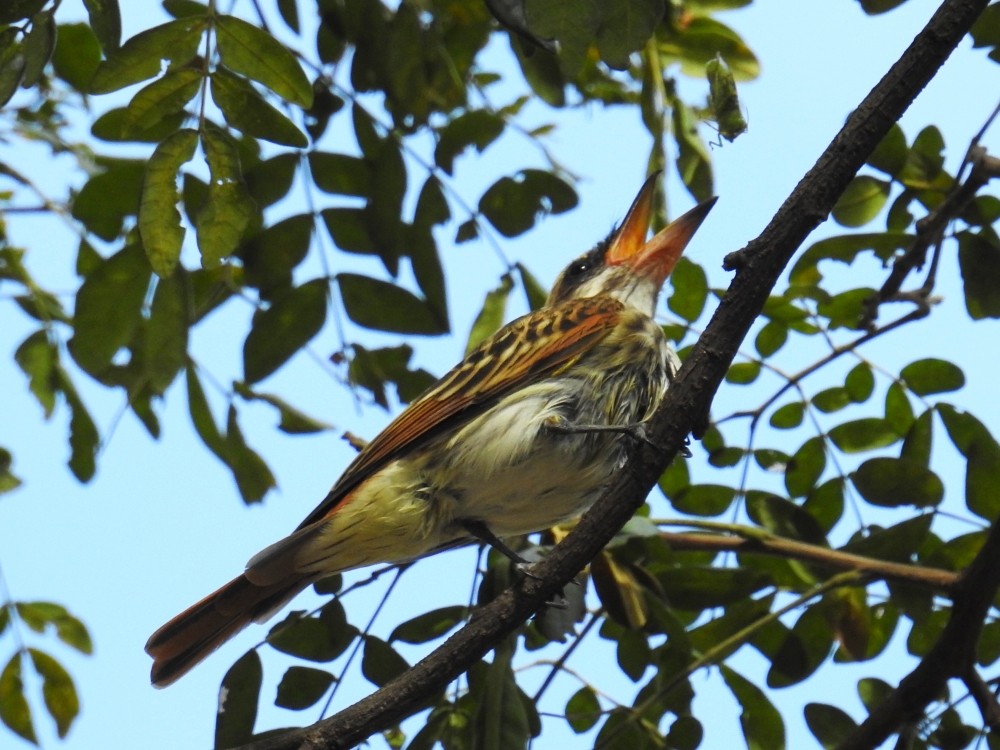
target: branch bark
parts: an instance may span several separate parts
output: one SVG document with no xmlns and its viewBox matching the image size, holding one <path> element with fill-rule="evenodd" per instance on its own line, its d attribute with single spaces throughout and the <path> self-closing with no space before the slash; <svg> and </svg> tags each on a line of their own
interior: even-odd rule
<svg viewBox="0 0 1000 750">
<path fill-rule="evenodd" d="M 919 35 L 854 112 L 811 170 L 806 174 L 759 237 L 725 259 L 725 268 L 739 271 L 700 340 L 692 350 L 649 428 L 650 443 L 664 447 L 660 452 L 644 444 L 596 504 L 587 512 L 573 532 L 520 582 L 477 611 L 468 624 L 411 669 L 371 695 L 331 717 L 313 725 L 249 745 L 253 750 L 314 750 L 352 747 L 380 730 L 390 727 L 420 707 L 425 696 L 442 688 L 470 668 L 501 639 L 511 633 L 569 581 L 594 557 L 640 506 L 664 469 L 682 447 L 686 436 L 699 424 L 739 347 L 786 264 L 811 231 L 826 218 L 841 193 L 868 156 L 936 72 L 986 6 L 988 0 L 945 0 Z"/>
</svg>

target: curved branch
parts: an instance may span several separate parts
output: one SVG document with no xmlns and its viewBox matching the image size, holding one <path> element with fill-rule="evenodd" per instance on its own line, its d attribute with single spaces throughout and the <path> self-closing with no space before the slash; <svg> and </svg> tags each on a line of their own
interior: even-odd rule
<svg viewBox="0 0 1000 750">
<path fill-rule="evenodd" d="M 739 347 L 788 261 L 811 231 L 826 218 L 841 193 L 869 155 L 951 53 L 984 8 L 988 0 L 946 0 L 906 51 L 853 113 L 811 170 L 806 174 L 760 236 L 743 249 L 726 257 L 725 267 L 739 271 L 701 338 L 689 355 L 649 427 L 650 445 L 639 444 L 635 455 L 564 542 L 531 569 L 531 574 L 476 612 L 468 624 L 411 669 L 371 695 L 331 717 L 308 727 L 250 745 L 255 750 L 345 748 L 354 746 L 376 732 L 393 725 L 421 707 L 425 697 L 465 672 L 505 636 L 510 634 L 581 570 L 639 507 L 663 470 L 682 448 L 687 435 L 699 424 Z"/>
</svg>

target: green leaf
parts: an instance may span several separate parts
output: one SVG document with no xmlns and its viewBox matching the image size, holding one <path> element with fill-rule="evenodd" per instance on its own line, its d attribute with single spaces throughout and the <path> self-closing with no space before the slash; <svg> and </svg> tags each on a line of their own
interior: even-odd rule
<svg viewBox="0 0 1000 750">
<path fill-rule="evenodd" d="M 22 342 L 15 352 L 14 359 L 29 379 L 29 389 L 42 406 L 46 418 L 50 417 L 54 409 L 58 390 L 58 382 L 57 370 L 59 358 L 58 349 L 48 338 L 44 330 L 38 330 Z"/>
<path fill-rule="evenodd" d="M 109 367 L 116 352 L 131 341 L 141 319 L 141 310 L 149 285 L 151 270 L 142 248 L 136 245 L 129 245 L 103 262 L 85 278 L 77 293 L 75 308 L 75 332 L 69 343 L 69 349 L 75 360 L 83 370 L 97 377 Z"/>
<path fill-rule="evenodd" d="M 195 56 L 203 33 L 209 23 L 205 17 L 194 17 L 171 21 L 144 31 L 128 40 L 124 45 L 112 52 L 104 62 L 99 65 L 90 83 L 90 92 L 96 94 L 109 93 L 158 75 L 161 71 L 162 61 L 168 60 L 178 66 L 188 62 Z"/>
<path fill-rule="evenodd" d="M 24 694 L 24 687 L 21 675 L 21 652 L 15 652 L 0 674 L 0 719 L 9 729 L 22 738 L 33 744 L 38 744 L 37 739 L 33 725 L 30 707 Z"/>
<path fill-rule="evenodd" d="M 89 92 L 90 84 L 101 61 L 101 47 L 91 27 L 83 22 L 73 24 L 60 24 L 52 57 L 53 68 L 57 76 L 66 82 L 79 92 Z"/>
<path fill-rule="evenodd" d="M 678 511 L 697 516 L 717 516 L 729 509 L 735 497 L 735 489 L 724 485 L 699 483 L 688 486 L 674 493 L 670 497 L 671 503 Z"/>
<path fill-rule="evenodd" d="M 852 402 L 846 389 L 841 387 L 831 387 L 816 393 L 811 402 L 819 411 L 826 413 L 832 413 L 848 406 Z"/>
<path fill-rule="evenodd" d="M 11 470 L 13 463 L 13 457 L 9 450 L 0 447 L 0 495 L 14 490 L 23 483 Z M 6 610 L 0 607 L 0 634 L 2 634 L 6 624 Z"/>
<path fill-rule="evenodd" d="M 900 383 L 894 382 L 887 388 L 885 403 L 885 414 L 886 421 L 897 434 L 902 435 L 907 434 L 914 420 L 913 410 L 906 392 Z"/>
<path fill-rule="evenodd" d="M 451 120 L 438 130 L 438 140 L 434 153 L 435 164 L 448 174 L 452 174 L 454 159 L 470 146 L 474 146 L 479 154 L 502 134 L 505 126 L 502 118 L 496 113 L 480 109 L 466 111 Z"/>
<path fill-rule="evenodd" d="M 901 451 L 900 457 L 917 463 L 925 467 L 929 466 L 931 454 L 933 424 L 932 420 L 933 414 L 932 409 L 928 409 L 915 420 L 906 434 Z"/>
<path fill-rule="evenodd" d="M 512 177 L 503 177 L 488 188 L 479 201 L 479 210 L 504 236 L 512 237 L 521 234 L 533 226 L 539 214 L 558 214 L 575 207 L 578 201 L 576 192 L 569 184 L 551 172 L 534 169 L 525 169 Z"/>
<path fill-rule="evenodd" d="M 854 178 L 837 201 L 832 211 L 833 218 L 843 226 L 858 227 L 868 223 L 877 216 L 884 206 L 888 198 L 891 183 L 866 175 L 862 175 Z"/>
<path fill-rule="evenodd" d="M 327 193 L 367 197 L 371 194 L 372 182 L 368 161 L 362 158 L 345 154 L 311 151 L 308 157 L 311 175 L 316 186 Z"/>
<path fill-rule="evenodd" d="M 810 730 L 820 743 L 822 747 L 828 750 L 834 750 L 856 729 L 857 725 L 849 715 L 838 707 L 817 703 L 810 703 L 805 706 L 804 711 L 806 722 Z"/>
<path fill-rule="evenodd" d="M 862 233 L 837 236 L 818 241 L 803 253 L 795 263 L 790 272 L 790 283 L 794 285 L 816 285 L 824 278 L 817 267 L 821 260 L 834 260 L 849 265 L 864 252 L 870 250 L 882 262 L 888 261 L 897 251 L 906 249 L 912 244 L 914 236 L 901 232 L 888 232 L 884 233 Z"/>
<path fill-rule="evenodd" d="M 481 309 L 474 322 L 468 338 L 465 354 L 467 355 L 482 342 L 498 330 L 503 325 L 509 294 L 513 287 L 513 279 L 510 274 L 503 274 L 499 286 L 488 292 Z"/>
<path fill-rule="evenodd" d="M 769 424 L 776 429 L 792 429 L 799 426 L 803 420 L 805 408 L 804 402 L 791 402 L 780 407 L 770 417 Z"/>
<path fill-rule="evenodd" d="M 139 212 L 139 229 L 145 251 L 153 270 L 162 278 L 170 277 L 178 264 L 185 231 L 181 224 L 181 217 L 176 207 L 180 199 L 177 183 L 180 167 L 192 158 L 197 142 L 197 131 L 188 129 L 178 131 L 159 144 L 147 163 Z"/>
<path fill-rule="evenodd" d="M 320 700 L 335 680 L 333 675 L 324 671 L 309 667 L 292 666 L 286 671 L 278 685 L 275 705 L 284 708 L 292 710 L 303 710 L 312 706 Z"/>
<path fill-rule="evenodd" d="M 288 102 L 307 108 L 311 106 L 313 98 L 313 88 L 295 58 L 287 48 L 266 32 L 236 17 L 223 15 L 214 18 L 220 56 L 223 63 L 230 69 L 268 87 Z"/>
<path fill-rule="evenodd" d="M 194 366 L 189 364 L 186 371 L 186 382 L 188 398 L 189 413 L 196 431 L 206 446 L 218 457 L 224 461 L 228 461 L 228 454 L 225 440 L 212 415 L 208 402 Z"/>
<path fill-rule="evenodd" d="M 28 19 L 40 11 L 45 4 L 46 0 L 7 0 L 0 9 L 0 23 L 5 24 L 12 24 L 22 20 Z"/>
<path fill-rule="evenodd" d="M 177 68 L 169 71 L 163 76 L 145 87 L 135 94 L 125 111 L 124 119 L 121 126 L 121 137 L 132 136 L 149 131 L 165 120 L 181 112 L 189 101 L 197 94 L 203 80 L 201 71 L 190 68 Z M 196 133 L 192 130 L 184 130 L 179 133 Z M 186 161 L 192 157 L 188 155 Z"/>
<path fill-rule="evenodd" d="M 325 279 L 315 279 L 290 290 L 275 299 L 270 307 L 256 316 L 243 347 L 244 376 L 248 383 L 258 382 L 274 372 L 309 341 L 321 330 L 326 318 L 328 284 Z"/>
<path fill-rule="evenodd" d="M 24 38 L 24 68 L 22 86 L 26 88 L 32 88 L 39 82 L 53 53 L 56 40 L 56 27 L 53 18 L 53 10 L 40 12 L 32 18 L 30 31 Z"/>
<path fill-rule="evenodd" d="M 751 361 L 749 362 L 738 362 L 731 365 L 726 375 L 726 381 L 733 384 L 744 385 L 754 382 L 760 374 L 761 370 L 761 362 Z"/>
<path fill-rule="evenodd" d="M 698 131 L 698 119 L 692 109 L 675 95 L 671 100 L 674 136 L 677 144 L 677 156 L 676 163 L 679 175 L 693 197 L 700 201 L 707 200 L 714 192 L 711 158 L 706 145 Z"/>
<path fill-rule="evenodd" d="M 774 354 L 784 346 L 788 337 L 788 326 L 778 321 L 772 320 L 765 325 L 758 333 L 755 339 L 755 347 L 762 358 L 767 358 Z"/>
<path fill-rule="evenodd" d="M 855 403 L 862 403 L 870 397 L 874 389 L 875 382 L 870 365 L 865 362 L 861 362 L 853 368 L 846 377 L 845 384 L 845 389 L 851 401 Z"/>
<path fill-rule="evenodd" d="M 346 311 L 351 320 L 363 327 L 393 332 L 432 335 L 448 332 L 447 323 L 440 320 L 426 302 L 407 290 L 391 283 L 356 274 L 340 273 L 337 277 L 343 303 Z"/>
<path fill-rule="evenodd" d="M 292 285 L 294 269 L 306 258 L 312 236 L 313 218 L 304 214 L 289 217 L 268 227 L 241 246 L 239 254 L 243 263 L 244 283 L 260 290 L 263 298 L 270 298 L 276 290 L 284 290 Z"/>
<path fill-rule="evenodd" d="M 300 613 L 291 613 L 280 623 L 272 628 L 267 639 L 270 645 L 281 652 L 314 662 L 329 662 L 344 652 L 357 635 L 357 629 L 347 624 L 342 607 L 326 605 L 318 617 L 305 617 Z"/>
<path fill-rule="evenodd" d="M 219 701 L 215 731 L 215 747 L 222 748 L 238 747 L 250 742 L 254 734 L 253 729 L 256 721 L 263 671 L 259 655 L 256 650 L 250 650 L 237 660 L 227 672 L 219 689 Z"/>
<path fill-rule="evenodd" d="M 821 476 L 826 464 L 826 458 L 823 440 L 818 436 L 806 441 L 796 452 L 792 457 L 785 474 L 785 485 L 791 497 L 797 497 L 803 496 L 811 491 Z"/>
<path fill-rule="evenodd" d="M 228 124 L 248 135 L 295 148 L 305 148 L 309 143 L 308 139 L 289 118 L 272 106 L 260 96 L 250 83 L 222 67 L 218 67 L 211 76 L 211 93 L 213 101 L 221 109 Z"/>
<path fill-rule="evenodd" d="M 904 458 L 879 457 L 865 461 L 851 476 L 852 481 L 860 494 L 871 504 L 886 507 L 898 507 L 902 505 L 911 505 L 921 508 L 935 506 L 944 498 L 944 487 L 939 477 L 923 464 Z"/>
<path fill-rule="evenodd" d="M 407 670 L 409 666 L 405 660 L 386 642 L 371 635 L 364 637 L 364 645 L 361 669 L 364 676 L 375 685 L 380 687 Z"/>
<path fill-rule="evenodd" d="M 965 231 L 957 233 L 959 244 L 959 263 L 964 289 L 966 308 L 970 317 L 974 320 L 980 320 L 986 318 L 1000 318 L 1000 245 L 995 236 L 988 232 L 976 233 Z"/>
<path fill-rule="evenodd" d="M 270 404 L 278 410 L 280 417 L 280 422 L 278 429 L 288 434 L 309 434 L 334 429 L 330 425 L 315 419 L 289 404 L 284 400 L 272 394 L 258 393 L 252 390 L 245 384 L 238 382 L 234 384 L 234 388 L 239 395 L 247 400 L 258 401 Z"/>
<path fill-rule="evenodd" d="M 70 433 L 70 443 L 71 453 L 68 465 L 76 477 L 82 482 L 87 482 L 92 478 L 96 470 L 96 456 L 99 445 L 99 435 L 94 422 L 64 369 L 59 367 L 58 372 L 60 389 L 63 393 L 67 403 L 71 410 Z"/>
<path fill-rule="evenodd" d="M 705 15 L 686 19 L 683 24 L 664 23 L 657 27 L 656 36 L 660 55 L 664 65 L 666 60 L 674 59 L 679 60 L 683 74 L 703 79 L 708 63 L 720 55 L 727 61 L 736 80 L 741 81 L 753 79 L 759 75 L 760 66 L 752 51 L 738 34 L 723 23 Z"/>
<path fill-rule="evenodd" d="M 202 132 L 202 142 L 210 172 L 210 180 L 207 200 L 197 216 L 197 234 L 204 268 L 213 268 L 234 251 L 257 210 L 247 191 L 242 175 L 237 144 L 227 133 L 210 127 Z"/>
<path fill-rule="evenodd" d="M 228 411 L 224 453 L 244 502 L 253 503 L 261 501 L 268 491 L 276 485 L 275 478 L 264 460 L 252 449 L 247 444 L 239 427 L 236 407 L 231 404 Z"/>
<path fill-rule="evenodd" d="M 880 418 L 863 418 L 836 426 L 829 431 L 829 436 L 833 443 L 842 451 L 846 453 L 857 453 L 872 450 L 890 445 L 898 441 L 901 436 L 891 426 L 888 421 Z"/>
<path fill-rule="evenodd" d="M 469 615 L 468 607 L 455 605 L 436 609 L 417 616 L 397 626 L 387 640 L 391 643 L 398 640 L 408 643 L 424 643 L 441 637 L 465 620 Z"/>
<path fill-rule="evenodd" d="M 87 10 L 91 25 L 102 46 L 106 52 L 111 53 L 119 48 L 121 35 L 121 18 L 118 0 L 84 0 L 84 4 Z"/>
<path fill-rule="evenodd" d="M 189 285 L 185 274 L 179 272 L 158 281 L 144 330 L 140 360 L 144 377 L 149 388 L 156 394 L 163 394 L 187 362 L 188 329 L 191 323 L 188 316 L 190 308 Z"/>
<path fill-rule="evenodd" d="M 516 266 L 522 282 L 527 300 L 528 305 L 531 310 L 537 310 L 544 306 L 547 300 L 548 293 L 532 273 L 521 263 L 517 263 Z"/>
<path fill-rule="evenodd" d="M 708 294 L 708 286 L 707 277 L 702 267 L 687 259 L 682 256 L 671 273 L 670 279 L 674 291 L 668 299 L 668 308 L 688 322 L 694 322 L 700 317 L 704 309 Z"/>
<path fill-rule="evenodd" d="M 19 34 L 16 28 L 8 28 L 0 31 L 0 106 L 6 104 L 21 85 L 24 78 L 25 68 L 24 44 L 18 39 Z"/>
<path fill-rule="evenodd" d="M 818 546 L 826 546 L 827 542 L 824 532 L 814 517 L 798 505 L 788 500 L 769 493 L 755 492 L 747 496 L 747 511 L 751 520 L 774 534 L 784 537 L 803 541 Z"/>
<path fill-rule="evenodd" d="M 46 653 L 30 647 L 28 652 L 36 671 L 42 679 L 42 691 L 45 705 L 56 724 L 57 733 L 60 738 L 65 738 L 74 720 L 79 713 L 79 701 L 75 687 L 69 674 L 55 659 Z"/>
<path fill-rule="evenodd" d="M 573 731 L 578 734 L 586 732 L 595 726 L 602 714 L 601 706 L 593 689 L 585 686 L 577 691 L 568 701 L 565 710 L 566 719 Z"/>
<path fill-rule="evenodd" d="M 901 372 L 901 377 L 912 392 L 921 396 L 958 390 L 965 385 L 965 379 L 962 370 L 954 364 L 945 360 L 933 358 L 928 358 L 916 361 L 904 367 Z"/>
<path fill-rule="evenodd" d="M 720 671 L 725 682 L 741 706 L 740 722 L 747 744 L 748 750 L 785 750 L 785 730 L 781 715 L 774 707 L 762 691 L 728 666 L 720 665 Z"/>
<path fill-rule="evenodd" d="M 908 149 L 904 133 L 898 123 L 894 123 L 875 149 L 868 157 L 868 164 L 892 176 L 896 176 L 902 169 L 906 162 Z"/>
<path fill-rule="evenodd" d="M 514 639 L 509 639 L 495 647 L 493 662 L 481 670 L 474 670 L 469 673 L 469 690 L 476 704 L 474 727 L 476 745 L 480 747 L 507 748 L 526 747 L 532 735 L 532 718 L 537 722 L 534 706 L 520 690 L 515 680 L 511 665 L 514 648 Z"/>
<path fill-rule="evenodd" d="M 1000 446 L 983 423 L 970 414 L 961 412 L 948 405 L 941 405 L 938 410 L 949 436 L 956 447 L 967 460 L 967 466 L 965 487 L 967 507 L 976 514 L 991 521 L 1000 513 Z"/>
</svg>

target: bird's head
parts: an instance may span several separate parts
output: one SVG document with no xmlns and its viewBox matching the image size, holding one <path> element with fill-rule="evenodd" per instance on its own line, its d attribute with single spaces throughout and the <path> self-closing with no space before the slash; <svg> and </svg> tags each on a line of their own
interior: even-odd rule
<svg viewBox="0 0 1000 750">
<path fill-rule="evenodd" d="M 646 242 L 658 174 L 654 174 L 644 184 L 621 225 L 593 249 L 571 262 L 556 280 L 548 299 L 549 306 L 570 299 L 606 295 L 611 296 L 652 316 L 660 289 L 681 256 L 687 244 L 716 201 L 714 197 L 701 203 L 674 221 Z"/>
</svg>

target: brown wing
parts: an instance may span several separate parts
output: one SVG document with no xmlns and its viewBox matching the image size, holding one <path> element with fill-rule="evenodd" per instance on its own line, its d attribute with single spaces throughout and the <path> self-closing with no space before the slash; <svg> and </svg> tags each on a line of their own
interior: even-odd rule
<svg viewBox="0 0 1000 750">
<path fill-rule="evenodd" d="M 310 525 L 332 512 L 351 489 L 404 451 L 415 448 L 443 431 L 473 418 L 519 387 L 569 364 L 603 338 L 614 328 L 623 309 L 623 304 L 610 297 L 593 297 L 571 300 L 533 312 L 512 322 L 485 341 L 411 404 L 362 450 L 322 502 L 302 523 L 299 528 Z"/>
</svg>

